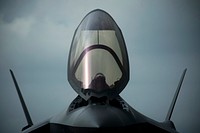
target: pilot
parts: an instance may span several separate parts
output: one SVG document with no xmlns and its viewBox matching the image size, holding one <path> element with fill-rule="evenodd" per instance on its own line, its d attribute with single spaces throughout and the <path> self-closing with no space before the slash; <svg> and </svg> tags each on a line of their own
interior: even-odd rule
<svg viewBox="0 0 200 133">
<path fill-rule="evenodd" d="M 94 78 L 91 82 L 90 87 L 91 88 L 97 91 L 98 92 L 108 89 L 109 89 L 109 85 L 106 83 L 106 79 L 104 75 L 101 73 L 97 73 Z"/>
</svg>

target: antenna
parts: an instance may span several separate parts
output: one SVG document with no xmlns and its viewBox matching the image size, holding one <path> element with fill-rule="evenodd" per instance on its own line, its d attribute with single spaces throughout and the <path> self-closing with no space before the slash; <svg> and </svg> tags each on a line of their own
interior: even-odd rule
<svg viewBox="0 0 200 133">
<path fill-rule="evenodd" d="M 167 115 L 165 120 L 167 121 L 170 120 L 173 112 L 173 110 L 175 106 L 176 101 L 178 97 L 178 95 L 180 91 L 184 78 L 187 70 L 187 68 L 185 69 L 184 70 L 180 80 L 176 91 L 173 99 L 171 104 Z"/>
<path fill-rule="evenodd" d="M 26 118 L 28 125 L 23 128 L 22 127 L 22 131 L 32 126 L 33 124 L 32 120 L 31 119 L 30 115 L 27 108 L 23 98 L 19 87 L 14 75 L 13 71 L 10 69 L 10 72 L 14 83 L 19 97 L 23 110 L 26 117 Z"/>
</svg>

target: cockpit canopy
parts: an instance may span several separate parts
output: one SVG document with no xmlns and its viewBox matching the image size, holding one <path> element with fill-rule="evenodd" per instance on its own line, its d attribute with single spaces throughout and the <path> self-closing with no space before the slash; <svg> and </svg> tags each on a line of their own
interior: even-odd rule
<svg viewBox="0 0 200 133">
<path fill-rule="evenodd" d="M 119 94 L 124 88 L 128 82 L 129 78 L 129 65 L 127 52 L 124 40 L 121 32 L 119 28 L 115 22 L 109 14 L 104 11 L 98 9 L 94 10 L 88 14 L 86 16 L 79 25 L 75 32 L 72 42 L 71 47 L 69 54 L 68 67 L 68 80 L 71 85 L 76 92 L 82 97 L 86 100 L 93 96 L 100 97 L 104 96 L 113 97 Z"/>
</svg>

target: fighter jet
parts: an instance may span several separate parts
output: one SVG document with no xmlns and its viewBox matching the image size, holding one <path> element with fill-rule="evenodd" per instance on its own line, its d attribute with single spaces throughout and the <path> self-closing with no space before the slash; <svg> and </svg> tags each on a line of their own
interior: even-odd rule
<svg viewBox="0 0 200 133">
<path fill-rule="evenodd" d="M 78 96 L 72 101 L 67 110 L 49 119 L 42 123 L 34 125 L 32 121 L 25 103 L 22 96 L 12 69 L 10 71 L 22 105 L 27 121 L 28 125 L 22 129 L 23 133 L 83 133 L 124 132 L 129 132 L 142 133 L 146 132 L 161 133 L 178 133 L 173 123 L 170 119 L 172 115 L 175 104 L 187 69 L 184 70 L 166 118 L 163 122 L 158 122 L 142 114 L 130 106 L 120 95 L 127 84 L 129 80 L 129 63 L 127 50 L 121 30 L 112 17 L 106 12 L 100 9 L 96 9 L 87 14 L 80 23 L 75 31 L 69 52 L 68 67 L 68 80 L 72 88 L 77 92 Z"/>
</svg>

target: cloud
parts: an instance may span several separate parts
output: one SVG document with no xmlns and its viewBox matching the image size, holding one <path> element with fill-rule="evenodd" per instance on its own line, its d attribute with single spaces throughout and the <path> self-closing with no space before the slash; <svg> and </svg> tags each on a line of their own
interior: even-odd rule
<svg viewBox="0 0 200 133">
<path fill-rule="evenodd" d="M 26 18 L 17 18 L 11 22 L 9 23 L 5 23 L 2 19 L 1 17 L 0 19 L 0 23 L 1 23 L 0 27 L 1 31 L 0 34 L 2 35 L 6 33 L 4 32 L 10 32 L 11 34 L 15 34 L 14 35 L 19 37 L 20 38 L 25 39 L 31 30 L 31 27 L 34 23 L 34 19 L 30 17 Z"/>
<path fill-rule="evenodd" d="M 17 18 L 21 18 L 30 16 L 30 15 L 34 9 L 35 5 L 37 1 L 36 0 L 32 1 L 24 0 L 14 0 L 16 1 L 10 0 L 1 0 L 0 3 L 0 13 L 3 17 L 3 21 L 6 21 L 4 22 L 9 23 L 13 21 Z"/>
</svg>

